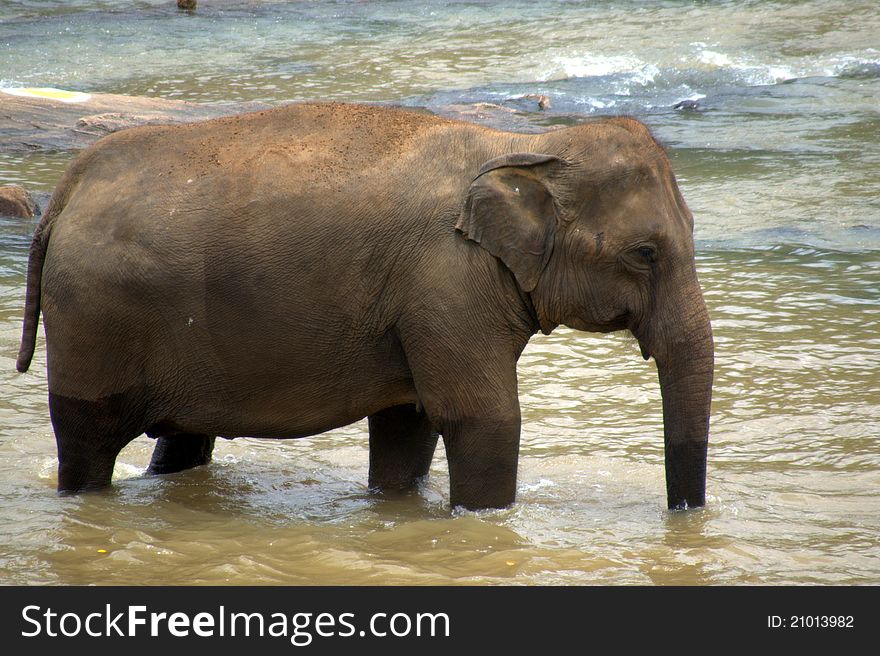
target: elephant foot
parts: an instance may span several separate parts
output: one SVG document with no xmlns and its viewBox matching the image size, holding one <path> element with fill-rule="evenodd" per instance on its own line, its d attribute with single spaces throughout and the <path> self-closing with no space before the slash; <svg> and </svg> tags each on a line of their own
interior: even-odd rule
<svg viewBox="0 0 880 656">
<path fill-rule="evenodd" d="M 176 434 L 158 438 L 147 473 L 151 475 L 169 474 L 204 465 L 210 462 L 216 437 L 198 434 Z"/>
</svg>

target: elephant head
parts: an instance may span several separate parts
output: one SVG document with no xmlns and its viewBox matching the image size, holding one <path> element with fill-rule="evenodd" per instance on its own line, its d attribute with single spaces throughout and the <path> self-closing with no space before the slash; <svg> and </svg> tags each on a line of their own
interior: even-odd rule
<svg viewBox="0 0 880 656">
<path fill-rule="evenodd" d="M 692 215 L 680 193 L 667 156 L 643 125 L 632 119 L 613 119 L 544 135 L 534 140 L 539 152 L 510 153 L 487 161 L 471 184 L 456 229 L 504 263 L 532 303 L 545 335 L 559 325 L 592 332 L 629 330 L 639 342 L 644 359 L 656 359 L 663 402 L 667 499 L 669 509 L 704 506 L 709 417 L 714 363 L 712 330 L 695 269 Z"/>
</svg>

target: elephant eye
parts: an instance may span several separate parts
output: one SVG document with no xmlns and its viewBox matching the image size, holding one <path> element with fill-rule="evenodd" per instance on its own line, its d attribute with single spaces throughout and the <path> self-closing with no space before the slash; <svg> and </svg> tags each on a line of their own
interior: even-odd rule
<svg viewBox="0 0 880 656">
<path fill-rule="evenodd" d="M 656 249 L 652 246 L 647 245 L 643 245 L 638 248 L 638 254 L 647 262 L 652 264 L 657 261 L 657 253 Z"/>
</svg>

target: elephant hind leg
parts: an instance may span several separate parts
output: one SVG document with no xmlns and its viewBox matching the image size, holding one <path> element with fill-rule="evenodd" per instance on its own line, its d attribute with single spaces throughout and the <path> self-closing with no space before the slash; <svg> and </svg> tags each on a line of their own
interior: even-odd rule
<svg viewBox="0 0 880 656">
<path fill-rule="evenodd" d="M 374 490 L 405 489 L 415 486 L 419 479 L 427 475 L 429 470 L 439 435 L 433 430 L 431 423 L 425 414 L 416 410 L 415 405 L 400 405 L 383 410 L 369 417 L 369 487 Z"/>
<path fill-rule="evenodd" d="M 163 474 L 169 474 L 204 465 L 210 462 L 215 442 L 215 437 L 199 434 L 182 433 L 158 437 L 147 472 L 154 475 Z"/>
<path fill-rule="evenodd" d="M 126 445 L 143 432 L 142 420 L 143 412 L 136 395 L 118 394 L 96 401 L 87 401 L 49 393 L 49 404 L 58 452 L 58 492 L 63 493 L 73 493 L 110 486 L 117 455 Z"/>
</svg>

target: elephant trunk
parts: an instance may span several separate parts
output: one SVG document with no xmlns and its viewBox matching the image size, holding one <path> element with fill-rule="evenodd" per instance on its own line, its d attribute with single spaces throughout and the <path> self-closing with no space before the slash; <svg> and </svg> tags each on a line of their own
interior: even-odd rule
<svg viewBox="0 0 880 656">
<path fill-rule="evenodd" d="M 706 465 L 714 364 L 714 347 L 711 326 L 698 282 L 685 297 L 687 302 L 667 304 L 674 310 L 668 314 L 649 349 L 657 361 L 663 406 L 666 484 L 668 509 L 686 509 L 705 505 Z"/>
</svg>

